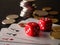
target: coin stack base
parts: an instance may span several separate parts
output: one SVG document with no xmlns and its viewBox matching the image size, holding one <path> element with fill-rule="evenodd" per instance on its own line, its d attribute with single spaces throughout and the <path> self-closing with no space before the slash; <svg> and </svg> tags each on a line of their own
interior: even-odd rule
<svg viewBox="0 0 60 45">
<path fill-rule="evenodd" d="M 56 27 L 52 27 L 52 32 L 50 33 L 50 37 L 53 39 L 60 39 L 60 26 L 54 26 Z"/>
</svg>

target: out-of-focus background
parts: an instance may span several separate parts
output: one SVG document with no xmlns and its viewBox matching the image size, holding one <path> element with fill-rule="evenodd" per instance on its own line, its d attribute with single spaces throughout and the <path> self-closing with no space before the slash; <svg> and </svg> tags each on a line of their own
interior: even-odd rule
<svg viewBox="0 0 60 45">
<path fill-rule="evenodd" d="M 0 0 L 0 25 L 1 25 L 1 21 L 6 18 L 7 15 L 12 14 L 18 14 L 19 15 L 22 8 L 18 5 L 21 3 L 19 2 L 23 0 Z M 49 6 L 53 7 L 53 10 L 59 11 L 60 13 L 60 0 L 36 0 L 35 4 L 37 5 L 37 9 L 41 9 L 42 7 Z M 58 15 L 58 18 L 60 18 L 60 15 Z M 1 27 L 2 26 L 0 26 L 0 27 Z"/>
</svg>

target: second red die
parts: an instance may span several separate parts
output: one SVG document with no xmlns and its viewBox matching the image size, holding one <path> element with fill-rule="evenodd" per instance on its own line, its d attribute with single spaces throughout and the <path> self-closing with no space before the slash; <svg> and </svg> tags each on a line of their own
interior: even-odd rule
<svg viewBox="0 0 60 45">
<path fill-rule="evenodd" d="M 52 27 L 52 22 L 50 18 L 44 18 L 44 17 L 40 19 L 38 23 L 40 27 L 40 30 L 43 31 L 50 31 Z"/>
</svg>

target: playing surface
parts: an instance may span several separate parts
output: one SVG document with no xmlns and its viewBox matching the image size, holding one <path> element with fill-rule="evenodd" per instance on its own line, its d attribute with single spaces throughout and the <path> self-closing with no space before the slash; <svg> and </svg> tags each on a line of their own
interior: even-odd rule
<svg viewBox="0 0 60 45">
<path fill-rule="evenodd" d="M 53 40 L 49 37 L 50 35 L 49 35 L 50 33 L 49 32 L 41 32 L 41 36 L 40 37 L 30 37 L 30 36 L 28 36 L 25 34 L 24 28 L 19 26 L 18 24 L 20 24 L 21 22 L 24 22 L 27 23 L 27 22 L 38 22 L 38 20 L 32 18 L 29 18 L 29 19 L 22 21 L 17 24 L 12 24 L 8 28 L 2 28 L 0 33 L 0 42 L 2 42 L 1 44 L 3 45 L 3 42 L 4 42 L 4 45 L 6 43 L 6 44 L 10 44 L 13 45 L 14 44 L 14 45 L 17 45 L 18 44 L 19 45 L 19 43 L 22 45 L 26 44 L 26 45 L 32 45 L 33 44 L 33 45 L 41 45 L 42 44 L 42 45 L 57 45 L 58 43 L 60 43 L 60 40 L 57 39 L 53 39 Z M 53 26 L 58 26 L 59 25 L 53 24 Z M 19 32 L 16 32 L 16 30 L 19 30 Z M 12 34 L 16 34 L 16 36 L 14 36 Z M 13 28 L 14 30 L 12 30 Z M 4 31 L 2 31 L 3 29 Z M 9 35 L 11 33 L 11 35 Z M 9 33 L 9 34 L 6 33 Z M 7 31 L 7 30 L 9 30 Z M 3 32 L 3 33 L 2 33 Z M 6 42 L 7 42 L 7 43 Z"/>
</svg>

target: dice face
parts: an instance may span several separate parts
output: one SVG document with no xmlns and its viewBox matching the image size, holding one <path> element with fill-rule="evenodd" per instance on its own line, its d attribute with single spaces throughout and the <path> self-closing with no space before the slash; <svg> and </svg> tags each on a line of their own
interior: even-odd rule
<svg viewBox="0 0 60 45">
<path fill-rule="evenodd" d="M 25 33 L 30 36 L 38 36 L 39 34 L 40 29 L 38 24 L 34 22 L 28 22 L 30 23 L 26 24 L 25 29 Z"/>
<path fill-rule="evenodd" d="M 39 22 L 38 23 L 40 27 L 40 30 L 44 31 L 47 30 L 51 30 L 52 24 L 52 22 L 50 18 L 41 18 Z"/>
</svg>

